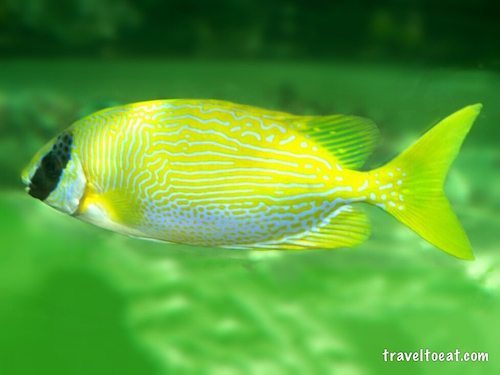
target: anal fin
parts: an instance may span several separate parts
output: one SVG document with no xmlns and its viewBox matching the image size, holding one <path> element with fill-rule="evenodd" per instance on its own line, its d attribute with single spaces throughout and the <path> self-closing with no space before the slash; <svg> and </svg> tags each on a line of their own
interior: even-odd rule
<svg viewBox="0 0 500 375">
<path fill-rule="evenodd" d="M 260 250 L 297 250 L 320 249 L 349 248 L 360 244 L 368 238 L 371 232 L 370 223 L 365 213 L 360 209 L 347 205 L 341 207 L 328 216 L 323 223 L 306 232 L 279 240 L 243 246 L 238 246 L 238 248 L 242 248 Z"/>
</svg>

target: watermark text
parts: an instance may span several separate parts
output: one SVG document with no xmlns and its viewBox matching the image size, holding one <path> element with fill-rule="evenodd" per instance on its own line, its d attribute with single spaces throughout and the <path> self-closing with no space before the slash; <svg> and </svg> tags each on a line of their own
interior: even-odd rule
<svg viewBox="0 0 500 375">
<path fill-rule="evenodd" d="M 386 362 L 488 362 L 489 358 L 489 352 L 463 352 L 458 349 L 453 351 L 445 352 L 432 351 L 428 349 L 420 349 L 417 351 L 389 351 L 388 349 L 384 349 L 382 353 L 383 360 Z"/>
</svg>

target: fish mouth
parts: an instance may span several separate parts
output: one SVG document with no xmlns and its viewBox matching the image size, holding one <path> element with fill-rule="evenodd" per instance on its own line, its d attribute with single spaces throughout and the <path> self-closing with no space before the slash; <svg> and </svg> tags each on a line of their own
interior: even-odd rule
<svg viewBox="0 0 500 375">
<path fill-rule="evenodd" d="M 31 186 L 31 174 L 32 174 L 29 167 L 25 167 L 27 168 L 24 168 L 21 174 L 21 180 L 24 185 L 25 185 L 24 190 L 28 193 L 29 193 Z"/>
<path fill-rule="evenodd" d="M 31 196 L 35 198 L 43 201 L 48 195 L 43 193 L 46 189 L 42 186 L 38 186 L 38 185 L 31 182 L 29 182 L 25 188 L 25 191 Z"/>
</svg>

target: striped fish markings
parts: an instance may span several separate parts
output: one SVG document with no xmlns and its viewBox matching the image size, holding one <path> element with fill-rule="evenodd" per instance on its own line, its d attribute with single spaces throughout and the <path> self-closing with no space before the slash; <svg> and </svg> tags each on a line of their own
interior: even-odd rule
<svg viewBox="0 0 500 375">
<path fill-rule="evenodd" d="M 444 119 L 404 152 L 382 167 L 369 171 L 359 170 L 377 143 L 378 130 L 371 121 L 360 117 L 340 115 L 322 116 L 299 116 L 216 100 L 157 100 L 105 109 L 79 120 L 42 148 L 24 171 L 22 177 L 30 194 L 59 210 L 99 226 L 125 234 L 170 242 L 206 246 L 261 249 L 305 249 L 350 247 L 360 244 L 370 235 L 369 220 L 356 204 L 363 202 L 381 207 L 435 246 L 456 257 L 470 260 L 473 256 L 469 241 L 443 192 L 443 184 L 449 168 L 481 108 L 479 104 L 466 107 Z"/>
</svg>

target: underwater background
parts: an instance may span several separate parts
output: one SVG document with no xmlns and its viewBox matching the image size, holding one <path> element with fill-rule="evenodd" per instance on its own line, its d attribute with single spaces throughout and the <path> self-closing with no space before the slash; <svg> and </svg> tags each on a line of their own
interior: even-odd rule
<svg viewBox="0 0 500 375">
<path fill-rule="evenodd" d="M 0 374 L 98 375 L 103 374 L 411 374 L 500 374 L 500 254 L 498 233 L 500 226 L 500 125 L 500 6 L 495 1 L 372 1 L 146 0 L 140 2 L 113 0 L 2 0 L 0 8 Z M 460 261 L 434 248 L 377 208 L 365 206 L 373 225 L 372 239 L 355 249 L 293 252 L 260 252 L 197 248 L 148 242 L 108 232 L 63 215 L 25 194 L 19 177 L 21 169 L 46 141 L 80 117 L 110 105 L 160 98 L 216 98 L 301 114 L 353 113 L 373 119 L 381 129 L 382 143 L 365 168 L 380 166 L 409 145 L 440 119 L 466 105 L 481 102 L 484 107 L 449 174 L 446 191 L 473 244 L 476 261 Z M 383 362 L 382 351 L 454 351 L 489 352 L 489 362 Z"/>
</svg>

